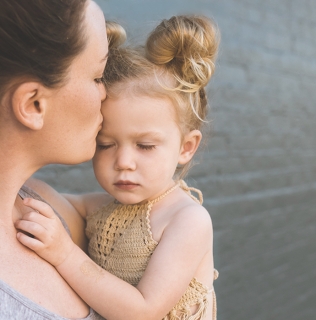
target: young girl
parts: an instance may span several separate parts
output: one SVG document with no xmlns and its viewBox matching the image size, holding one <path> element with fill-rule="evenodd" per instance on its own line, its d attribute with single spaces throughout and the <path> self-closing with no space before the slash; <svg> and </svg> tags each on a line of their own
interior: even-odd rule
<svg viewBox="0 0 316 320">
<path fill-rule="evenodd" d="M 210 216 L 202 206 L 202 195 L 198 190 L 189 188 L 181 178 L 187 170 L 189 164 L 201 141 L 200 127 L 205 122 L 207 105 L 205 87 L 213 73 L 218 44 L 217 30 L 210 20 L 204 17 L 178 16 L 162 22 L 150 35 L 144 49 L 119 48 L 112 42 L 105 74 L 107 98 L 102 104 L 103 126 L 97 138 L 97 149 L 93 162 L 96 178 L 107 193 L 87 194 L 79 196 L 65 195 L 68 200 L 87 221 L 86 233 L 89 239 L 89 257 L 72 241 L 48 205 L 33 199 L 24 199 L 24 204 L 36 210 L 27 214 L 16 224 L 17 228 L 33 235 L 34 239 L 21 232 L 17 236 L 19 240 L 53 265 L 64 278 L 87 303 L 107 319 L 158 319 L 205 319 L 216 320 L 216 304 L 213 282 L 217 275 L 213 263 L 213 236 Z M 198 199 L 191 194 L 192 190 L 197 192 Z"/>
</svg>

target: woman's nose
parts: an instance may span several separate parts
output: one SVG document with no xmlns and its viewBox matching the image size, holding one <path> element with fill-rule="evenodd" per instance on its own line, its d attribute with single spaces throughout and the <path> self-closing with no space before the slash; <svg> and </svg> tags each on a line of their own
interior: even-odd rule
<svg viewBox="0 0 316 320">
<path fill-rule="evenodd" d="M 106 89 L 104 85 L 102 84 L 99 86 L 100 90 L 101 101 L 104 101 L 106 98 Z"/>
</svg>

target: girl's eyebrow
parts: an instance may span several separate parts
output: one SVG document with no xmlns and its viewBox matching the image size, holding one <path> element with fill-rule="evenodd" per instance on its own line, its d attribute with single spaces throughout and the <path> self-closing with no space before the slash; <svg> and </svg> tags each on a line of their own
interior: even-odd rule
<svg viewBox="0 0 316 320">
<path fill-rule="evenodd" d="M 146 131 L 144 132 L 136 132 L 134 135 L 136 138 L 149 137 L 160 139 L 164 138 L 163 137 L 163 134 L 161 132 L 153 131 Z"/>
<path fill-rule="evenodd" d="M 138 139 L 146 137 L 146 138 L 150 138 L 158 140 L 160 140 L 164 139 L 164 137 L 163 133 L 156 131 L 146 131 L 142 132 L 136 132 L 130 135 L 134 138 Z M 105 137 L 110 137 L 111 135 L 111 133 L 106 131 L 107 130 L 102 130 L 98 133 L 98 137 L 100 138 Z"/>
</svg>

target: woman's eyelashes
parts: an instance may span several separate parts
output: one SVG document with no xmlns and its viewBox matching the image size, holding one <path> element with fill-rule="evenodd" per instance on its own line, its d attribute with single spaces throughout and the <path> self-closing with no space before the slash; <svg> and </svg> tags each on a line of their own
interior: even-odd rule
<svg viewBox="0 0 316 320">
<path fill-rule="evenodd" d="M 99 78 L 95 78 L 94 81 L 98 84 L 103 84 L 104 82 L 104 77 L 103 76 Z"/>
</svg>

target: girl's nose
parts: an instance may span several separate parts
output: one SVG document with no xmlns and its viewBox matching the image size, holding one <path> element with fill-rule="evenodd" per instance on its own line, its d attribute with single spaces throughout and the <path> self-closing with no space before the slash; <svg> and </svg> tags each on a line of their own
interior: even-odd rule
<svg viewBox="0 0 316 320">
<path fill-rule="evenodd" d="M 115 163 L 115 170 L 119 171 L 124 170 L 130 170 L 132 171 L 136 169 L 136 162 L 133 156 L 133 154 L 131 150 L 127 148 L 121 149 L 122 150 L 118 150 Z"/>
</svg>

